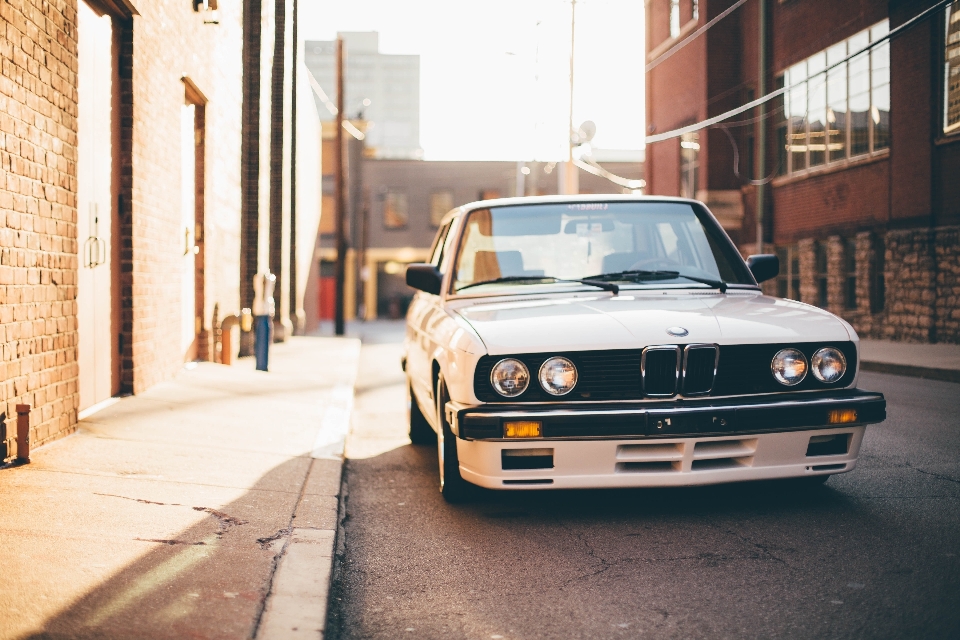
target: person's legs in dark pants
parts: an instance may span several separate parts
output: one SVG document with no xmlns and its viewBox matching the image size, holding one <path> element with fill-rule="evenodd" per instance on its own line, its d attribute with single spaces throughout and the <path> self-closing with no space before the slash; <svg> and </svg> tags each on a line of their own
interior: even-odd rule
<svg viewBox="0 0 960 640">
<path fill-rule="evenodd" d="M 268 361 L 269 347 L 271 339 L 271 320 L 268 314 L 254 317 L 255 348 L 256 370 L 264 371 L 268 371 Z"/>
</svg>

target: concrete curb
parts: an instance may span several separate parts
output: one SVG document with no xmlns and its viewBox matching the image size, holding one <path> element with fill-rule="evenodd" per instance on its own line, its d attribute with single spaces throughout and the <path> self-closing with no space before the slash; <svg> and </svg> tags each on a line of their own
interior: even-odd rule
<svg viewBox="0 0 960 640">
<path fill-rule="evenodd" d="M 916 366 L 885 362 L 865 361 L 861 361 L 861 370 L 882 373 L 944 381 L 956 383 L 960 383 L 960 370 L 935 368 Z"/>
<path fill-rule="evenodd" d="M 255 636 L 256 640 L 281 640 L 322 639 L 325 631 L 335 554 L 341 533 L 339 526 L 345 442 L 352 416 L 356 373 L 355 368 L 352 377 L 332 389 L 310 456 L 313 460 L 304 482 L 294 515 L 285 536 L 273 542 L 281 547 L 274 575 Z M 354 364 L 358 361 L 360 345 L 357 340 Z"/>
</svg>

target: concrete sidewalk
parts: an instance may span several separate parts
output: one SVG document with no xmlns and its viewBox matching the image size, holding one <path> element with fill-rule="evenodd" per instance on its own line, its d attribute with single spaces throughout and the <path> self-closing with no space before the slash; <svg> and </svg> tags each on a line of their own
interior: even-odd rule
<svg viewBox="0 0 960 640">
<path fill-rule="evenodd" d="M 861 366 L 862 370 L 941 380 L 960 383 L 960 345 L 950 344 L 917 344 L 878 340 L 862 339 L 861 344 Z"/>
<path fill-rule="evenodd" d="M 118 402 L 81 421 L 77 434 L 34 451 L 30 465 L 0 470 L 0 545 L 4 550 L 0 583 L 0 638 L 253 638 L 322 637 L 337 517 L 343 443 L 349 422 L 360 346 L 354 339 L 295 338 L 272 349 L 270 373 L 255 372 L 250 358 L 233 367 L 203 363 L 188 366 L 175 379 Z"/>
</svg>

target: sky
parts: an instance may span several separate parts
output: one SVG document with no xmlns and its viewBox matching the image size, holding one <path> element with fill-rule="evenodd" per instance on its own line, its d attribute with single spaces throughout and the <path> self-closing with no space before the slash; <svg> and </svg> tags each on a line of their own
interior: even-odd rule
<svg viewBox="0 0 960 640">
<path fill-rule="evenodd" d="M 306 40 L 333 40 L 338 31 L 379 31 L 381 53 L 421 55 L 420 140 L 427 160 L 564 160 L 568 116 L 571 0 L 299 0 L 299 35 Z M 644 133 L 644 83 L 643 2 L 639 0 L 577 0 L 573 116 L 575 128 L 586 119 L 594 121 L 598 130 L 592 144 L 596 149 L 642 149 Z"/>
</svg>

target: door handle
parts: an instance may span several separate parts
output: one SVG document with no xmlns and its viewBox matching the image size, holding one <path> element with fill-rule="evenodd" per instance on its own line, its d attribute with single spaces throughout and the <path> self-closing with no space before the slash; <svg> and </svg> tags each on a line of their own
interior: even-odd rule
<svg viewBox="0 0 960 640">
<path fill-rule="evenodd" d="M 84 266 L 91 269 L 106 263 L 106 250 L 105 241 L 98 237 L 94 236 L 90 236 L 84 243 Z"/>
</svg>

